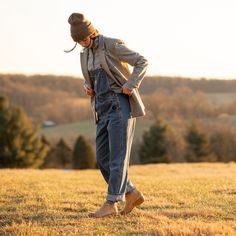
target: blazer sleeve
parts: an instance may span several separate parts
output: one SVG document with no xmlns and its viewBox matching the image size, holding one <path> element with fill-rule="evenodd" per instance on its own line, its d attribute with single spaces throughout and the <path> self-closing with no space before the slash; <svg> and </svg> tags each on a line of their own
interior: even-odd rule
<svg viewBox="0 0 236 236">
<path fill-rule="evenodd" d="M 128 88 L 132 90 L 135 88 L 139 88 L 140 85 L 144 77 L 147 67 L 148 63 L 147 59 L 143 56 L 127 47 L 123 41 L 119 40 L 117 40 L 115 44 L 115 51 L 118 58 L 123 62 L 127 63 L 133 67 L 133 70 L 131 75 L 123 86 Z"/>
</svg>

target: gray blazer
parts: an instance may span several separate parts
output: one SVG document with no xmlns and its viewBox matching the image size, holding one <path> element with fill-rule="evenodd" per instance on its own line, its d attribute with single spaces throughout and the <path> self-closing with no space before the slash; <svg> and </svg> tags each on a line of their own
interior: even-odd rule
<svg viewBox="0 0 236 236">
<path fill-rule="evenodd" d="M 138 53 L 133 51 L 126 46 L 123 41 L 119 40 L 120 39 L 109 38 L 99 34 L 99 40 L 98 53 L 101 65 L 101 66 L 107 73 L 120 87 L 125 86 L 132 90 L 132 94 L 129 98 L 131 109 L 131 116 L 136 117 L 145 116 L 145 108 L 140 96 L 138 89 L 145 74 L 147 67 L 147 60 L 142 56 Z M 82 72 L 85 79 L 85 85 L 91 87 L 92 85 L 89 76 L 87 67 L 88 49 L 84 48 L 80 54 Z M 94 114 L 96 119 L 96 114 L 95 110 L 94 97 L 91 97 L 91 103 Z M 134 67 L 132 73 L 131 73 L 128 67 L 128 64 Z"/>
</svg>

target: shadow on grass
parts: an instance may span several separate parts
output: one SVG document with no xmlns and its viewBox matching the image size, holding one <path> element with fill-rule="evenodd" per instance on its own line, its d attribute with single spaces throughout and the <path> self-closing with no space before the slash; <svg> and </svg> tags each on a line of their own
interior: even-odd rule
<svg viewBox="0 0 236 236">
<path fill-rule="evenodd" d="M 0 227 L 9 226 L 13 224 L 17 224 L 28 223 L 30 222 L 34 224 L 34 223 L 46 226 L 51 226 L 60 224 L 60 225 L 65 223 L 62 222 L 68 222 L 68 220 L 72 222 L 83 219 L 87 219 L 89 218 L 88 213 L 90 212 L 86 209 L 79 209 L 81 210 L 74 211 L 70 211 L 52 212 L 52 213 L 41 211 L 43 212 L 34 212 L 26 215 L 26 214 L 20 215 L 22 214 L 8 214 L 6 213 L 5 215 L 1 214 L 0 217 Z"/>
<path fill-rule="evenodd" d="M 223 194 L 232 195 L 236 195 L 236 191 L 235 190 L 225 189 L 216 189 L 218 190 L 214 190 L 213 193 L 218 194 Z"/>
</svg>

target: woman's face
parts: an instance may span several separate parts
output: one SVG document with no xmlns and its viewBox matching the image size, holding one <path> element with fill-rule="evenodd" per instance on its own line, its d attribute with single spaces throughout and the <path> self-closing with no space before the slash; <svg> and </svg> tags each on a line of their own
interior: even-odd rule
<svg viewBox="0 0 236 236">
<path fill-rule="evenodd" d="M 93 40 L 89 37 L 85 39 L 78 42 L 82 47 L 89 48 L 92 46 L 93 42 Z"/>
</svg>

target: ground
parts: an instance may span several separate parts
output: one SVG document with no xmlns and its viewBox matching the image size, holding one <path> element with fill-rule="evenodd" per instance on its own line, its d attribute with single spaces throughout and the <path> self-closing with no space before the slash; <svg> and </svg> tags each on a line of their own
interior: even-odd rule
<svg viewBox="0 0 236 236">
<path fill-rule="evenodd" d="M 0 235 L 102 235 L 171 235 L 175 236 L 182 235 L 236 235 L 236 163 L 211 163 L 197 164 L 163 164 L 136 166 L 131 166 L 129 170 L 130 178 L 145 196 L 146 200 L 143 205 L 126 216 L 120 216 L 101 219 L 94 219 L 87 216 L 89 211 L 93 211 L 102 205 L 106 196 L 106 185 L 98 170 L 37 170 L 31 169 L 27 170 L 5 169 L 0 170 Z M 118 207 L 122 209 L 122 203 Z"/>
</svg>

